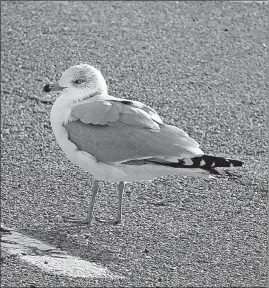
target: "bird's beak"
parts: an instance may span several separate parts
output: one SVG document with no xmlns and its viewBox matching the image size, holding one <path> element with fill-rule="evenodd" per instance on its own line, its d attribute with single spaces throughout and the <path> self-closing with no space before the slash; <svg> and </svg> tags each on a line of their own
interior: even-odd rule
<svg viewBox="0 0 269 288">
<path fill-rule="evenodd" d="M 43 88 L 43 92 L 59 91 L 61 91 L 67 87 L 63 87 L 57 84 L 46 84 Z"/>
</svg>

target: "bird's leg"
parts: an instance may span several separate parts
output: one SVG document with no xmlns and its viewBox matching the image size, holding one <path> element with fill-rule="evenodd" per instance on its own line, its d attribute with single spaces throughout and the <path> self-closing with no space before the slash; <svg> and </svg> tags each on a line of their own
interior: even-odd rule
<svg viewBox="0 0 269 288">
<path fill-rule="evenodd" d="M 121 181 L 118 186 L 118 199 L 117 210 L 117 214 L 116 219 L 100 219 L 96 217 L 94 218 L 98 221 L 103 223 L 107 223 L 116 224 L 114 225 L 121 223 L 122 209 L 122 201 L 124 189 L 124 183 L 125 182 Z"/>
<path fill-rule="evenodd" d="M 117 224 L 121 223 L 122 211 L 122 201 L 124 189 L 124 185 L 125 186 L 123 181 L 121 181 L 118 186 L 118 196 L 117 211 L 117 215 L 116 219 L 115 224 Z"/>
<path fill-rule="evenodd" d="M 92 193 L 90 205 L 87 215 L 88 216 L 84 219 L 66 218 L 64 219 L 66 223 L 67 222 L 77 223 L 84 224 L 91 224 L 91 223 L 93 216 L 93 210 L 96 196 L 98 192 L 99 188 L 99 184 L 98 180 L 94 180 L 94 182 L 92 188 Z"/>
</svg>

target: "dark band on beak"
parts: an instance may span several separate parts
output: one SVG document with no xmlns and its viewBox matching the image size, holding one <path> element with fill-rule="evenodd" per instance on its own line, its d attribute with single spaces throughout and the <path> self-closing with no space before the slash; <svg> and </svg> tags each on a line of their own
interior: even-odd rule
<svg viewBox="0 0 269 288">
<path fill-rule="evenodd" d="M 50 86 L 51 85 L 47 84 L 43 87 L 43 92 L 50 92 L 51 90 L 50 91 Z"/>
<path fill-rule="evenodd" d="M 44 92 L 48 93 L 46 92 L 57 91 L 61 91 L 67 87 L 63 87 L 57 84 L 46 84 L 43 88 L 43 92 Z"/>
</svg>

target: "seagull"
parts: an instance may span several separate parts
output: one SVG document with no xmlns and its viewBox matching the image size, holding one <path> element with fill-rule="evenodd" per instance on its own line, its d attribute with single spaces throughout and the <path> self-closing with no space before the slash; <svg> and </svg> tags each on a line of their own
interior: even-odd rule
<svg viewBox="0 0 269 288">
<path fill-rule="evenodd" d="M 99 181 L 105 181 L 118 183 L 118 197 L 117 214 L 115 219 L 101 219 L 94 217 L 97 221 L 115 224 L 121 223 L 122 215 L 122 200 L 125 182 L 152 180 L 157 177 L 172 175 L 186 175 L 209 178 L 213 175 L 223 175 L 215 168 L 224 167 L 243 166 L 242 161 L 207 155 L 199 148 L 199 144 L 180 128 L 171 125 L 165 124 L 155 110 L 141 102 L 109 96 L 105 79 L 99 70 L 89 64 L 79 64 L 71 67 L 64 72 L 58 84 L 46 84 L 42 91 L 49 92 L 57 91 L 61 93 L 53 105 L 50 115 L 50 121 L 56 140 L 68 159 L 82 169 L 92 174 L 94 178 L 90 205 L 85 219 L 68 218 L 64 221 L 85 224 L 91 224 L 96 196 L 99 189 Z"/>
</svg>

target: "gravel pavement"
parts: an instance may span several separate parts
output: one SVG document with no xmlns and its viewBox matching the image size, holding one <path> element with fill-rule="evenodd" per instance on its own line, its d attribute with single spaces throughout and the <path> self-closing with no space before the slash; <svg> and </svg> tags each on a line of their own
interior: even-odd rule
<svg viewBox="0 0 269 288">
<path fill-rule="evenodd" d="M 119 273 L 126 278 L 115 280 L 72 278 L 52 275 L 9 255 L 1 254 L 1 287 L 241 287 L 266 287 L 268 283 L 267 264 L 267 192 L 268 188 L 267 137 L 266 123 L 268 90 L 266 73 L 268 52 L 267 39 L 268 5 L 264 3 L 237 3 L 221 1 L 107 2 L 1 1 L 1 127 L 2 141 L 1 222 L 25 234 L 61 248 L 71 254 L 107 267 L 113 273 Z M 84 216 L 90 199 L 91 175 L 76 167 L 66 159 L 55 140 L 49 121 L 49 113 L 56 95 L 48 96 L 42 93 L 43 84 L 58 81 L 64 69 L 80 63 L 88 63 L 100 69 L 108 83 L 110 95 L 139 100 L 156 109 L 166 123 L 181 127 L 199 142 L 206 153 L 238 159 L 245 162 L 244 168 L 236 170 L 237 179 L 206 180 L 189 177 L 163 177 L 151 182 L 131 183 L 127 185 L 131 196 L 123 199 L 123 222 L 119 227 L 94 222 L 91 227 L 63 223 L 62 215 Z M 94 213 L 107 218 L 116 212 L 116 186 L 104 182 Z"/>
</svg>

